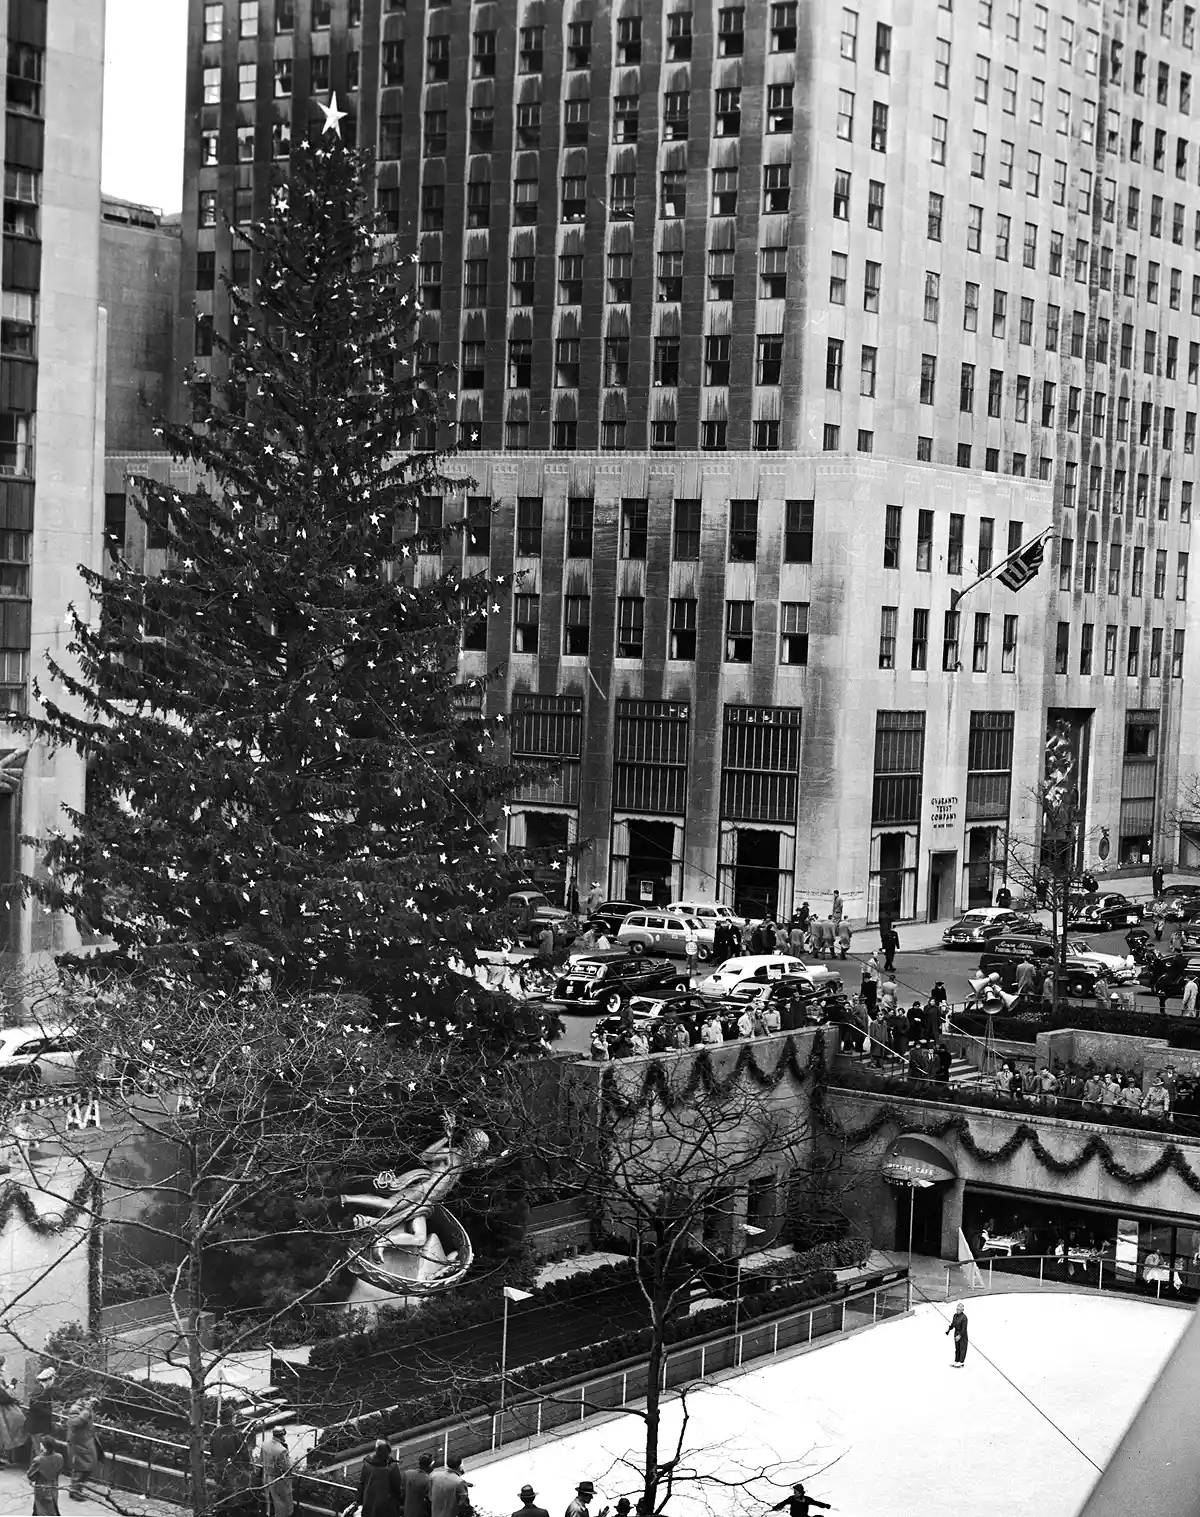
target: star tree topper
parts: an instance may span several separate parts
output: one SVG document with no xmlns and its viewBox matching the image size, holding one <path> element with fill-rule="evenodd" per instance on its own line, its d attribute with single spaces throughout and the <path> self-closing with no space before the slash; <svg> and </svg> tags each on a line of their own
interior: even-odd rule
<svg viewBox="0 0 1200 1517">
<path fill-rule="evenodd" d="M 323 105 L 319 107 L 325 117 L 322 133 L 331 132 L 340 139 L 340 121 L 346 117 L 348 113 L 339 110 L 336 93 L 333 93 L 328 107 Z"/>
</svg>

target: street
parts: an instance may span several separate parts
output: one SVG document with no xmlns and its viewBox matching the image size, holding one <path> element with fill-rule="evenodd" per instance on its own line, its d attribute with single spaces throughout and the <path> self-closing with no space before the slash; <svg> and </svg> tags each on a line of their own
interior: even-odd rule
<svg viewBox="0 0 1200 1517">
<path fill-rule="evenodd" d="M 938 978 L 944 982 L 950 1003 L 963 1003 L 971 993 L 970 979 L 977 975 L 980 950 L 948 950 L 933 946 L 906 953 L 902 948 L 895 959 L 895 973 L 901 1006 L 907 1006 L 917 999 L 923 1000 Z M 555 1050 L 588 1056 L 591 1032 L 599 1013 L 592 1009 L 585 1011 L 570 1009 L 563 1016 L 566 1032 L 555 1044 Z M 835 963 L 848 992 L 857 994 L 863 964 L 877 944 L 875 929 L 864 929 L 855 934 L 855 943 L 848 960 Z M 1088 934 L 1084 940 L 1098 950 L 1123 956 L 1126 951 L 1123 931 Z M 1139 996 L 1139 1009 L 1157 1012 L 1157 1001 L 1143 991 Z M 921 924 L 921 932 L 927 938 L 932 929 Z M 905 933 L 902 925 L 898 930 L 903 945 Z"/>
</svg>

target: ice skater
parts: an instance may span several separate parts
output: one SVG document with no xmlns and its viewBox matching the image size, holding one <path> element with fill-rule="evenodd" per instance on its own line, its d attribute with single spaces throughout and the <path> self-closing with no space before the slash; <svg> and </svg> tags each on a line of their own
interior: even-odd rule
<svg viewBox="0 0 1200 1517">
<path fill-rule="evenodd" d="M 832 1509 L 830 1505 L 806 1495 L 804 1485 L 796 1482 L 792 1489 L 792 1494 L 770 1508 L 772 1512 L 787 1510 L 789 1517 L 811 1517 L 812 1509 L 816 1508 L 828 1510 Z"/>
<path fill-rule="evenodd" d="M 947 1334 L 954 1332 L 954 1349 L 955 1355 L 953 1367 L 962 1367 L 966 1358 L 968 1347 L 968 1320 L 963 1305 L 959 1303 L 949 1326 L 946 1330 Z"/>
</svg>

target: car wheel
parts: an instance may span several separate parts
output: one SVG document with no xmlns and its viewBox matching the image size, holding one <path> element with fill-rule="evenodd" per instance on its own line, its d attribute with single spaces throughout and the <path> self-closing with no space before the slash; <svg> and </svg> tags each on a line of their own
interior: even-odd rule
<svg viewBox="0 0 1200 1517">
<path fill-rule="evenodd" d="M 672 981 L 669 988 L 674 993 L 680 993 L 691 989 L 689 979 L 683 978 Z"/>
<path fill-rule="evenodd" d="M 628 945 L 630 953 L 639 956 L 645 954 L 645 943 L 640 941 L 630 941 Z"/>
<path fill-rule="evenodd" d="M 1080 998 L 1086 998 L 1091 992 L 1088 982 L 1080 977 L 1071 977 L 1067 983 L 1067 992 L 1069 996 Z"/>
<path fill-rule="evenodd" d="M 618 990 L 612 990 L 605 995 L 601 1003 L 604 1010 L 611 1015 L 616 1015 L 621 1011 L 623 1004 L 623 994 Z"/>
<path fill-rule="evenodd" d="M 711 951 L 706 945 L 699 945 L 697 957 L 701 961 L 708 961 L 711 957 Z"/>
</svg>

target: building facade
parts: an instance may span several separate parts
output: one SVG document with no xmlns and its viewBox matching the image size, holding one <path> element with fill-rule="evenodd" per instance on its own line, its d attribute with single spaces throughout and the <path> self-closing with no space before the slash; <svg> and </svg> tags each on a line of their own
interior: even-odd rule
<svg viewBox="0 0 1200 1517">
<path fill-rule="evenodd" d="M 464 629 L 463 669 L 500 671 L 487 699 L 511 718 L 515 752 L 562 761 L 562 779 L 514 799 L 509 846 L 572 846 L 580 876 L 632 901 L 713 895 L 781 913 L 840 891 L 858 918 L 937 916 L 990 900 L 1016 849 L 1034 849 L 1047 727 L 1068 724 L 1086 808 L 1080 851 L 1093 868 L 1139 870 L 1177 857 L 1184 783 L 1194 764 L 1194 643 L 1186 633 L 1200 364 L 1200 126 L 1193 115 L 1196 7 L 1173 0 L 863 0 L 851 7 L 808 0 L 528 0 L 524 5 L 388 0 L 192 0 L 179 361 L 205 360 L 228 310 L 218 274 L 250 274 L 230 227 L 263 212 L 292 138 L 336 91 L 359 143 L 375 151 L 378 206 L 417 272 L 424 362 L 451 370 L 468 488 L 421 504 L 430 525 L 489 507 L 489 529 L 464 544 L 466 565 L 504 576 L 512 591 L 485 625 Z M 975 580 L 1041 531 L 1051 533 L 1042 574 L 1019 592 Z"/>
<path fill-rule="evenodd" d="M 3 142 L 5 176 L 0 331 L 0 779 L 0 950 L 5 962 L 25 963 L 72 944 L 73 926 L 21 897 L 15 879 L 38 868 L 35 851 L 21 840 L 69 824 L 61 808 L 84 805 L 84 770 L 79 756 L 34 743 L 3 721 L 3 713 L 33 711 L 32 679 L 47 687 L 46 656 L 65 659 L 71 630 L 68 606 L 86 610 L 87 599 L 77 566 L 98 563 L 101 530 L 105 335 L 99 287 L 100 160 L 104 10 L 88 0 L 7 0 L 0 8 L 7 62 Z"/>
</svg>

